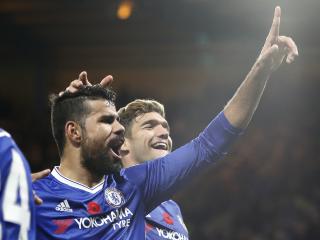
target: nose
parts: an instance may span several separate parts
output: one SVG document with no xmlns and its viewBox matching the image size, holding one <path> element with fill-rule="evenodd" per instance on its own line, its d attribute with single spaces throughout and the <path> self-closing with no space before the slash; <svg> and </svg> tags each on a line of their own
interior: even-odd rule
<svg viewBox="0 0 320 240">
<path fill-rule="evenodd" d="M 118 135 L 124 135 L 125 128 L 124 127 L 118 120 L 115 120 L 114 123 L 113 130 L 114 128 L 114 133 Z"/>
<path fill-rule="evenodd" d="M 169 133 L 168 129 L 164 127 L 161 125 L 160 124 L 157 128 L 157 133 L 158 137 L 162 138 L 163 139 L 168 139 L 169 137 Z"/>
</svg>

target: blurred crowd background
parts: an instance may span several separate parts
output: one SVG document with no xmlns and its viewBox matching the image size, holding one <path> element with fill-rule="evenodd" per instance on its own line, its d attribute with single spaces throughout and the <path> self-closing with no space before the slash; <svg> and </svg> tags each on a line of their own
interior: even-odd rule
<svg viewBox="0 0 320 240">
<path fill-rule="evenodd" d="M 271 23 L 274 6 L 281 5 L 282 11 L 281 34 L 291 36 L 298 44 L 300 56 L 290 67 L 285 65 L 275 73 L 269 83 L 252 123 L 227 156 L 180 190 L 174 198 L 181 206 L 191 239 L 248 240 L 320 240 L 320 109 L 319 105 L 320 75 L 320 32 L 318 28 L 320 4 L 319 0 L 281 0 L 277 1 L 247 0 L 178 0 L 174 1 L 136 0 L 0 0 L 0 25 L 1 29 L 0 46 L 0 126 L 11 133 L 25 154 L 31 165 L 33 172 L 59 164 L 59 157 L 51 134 L 48 95 L 62 90 L 85 69 L 93 83 L 99 82 L 105 75 L 112 74 L 115 80 L 113 86 L 118 94 L 118 108 L 136 98 L 154 98 L 165 104 L 175 148 L 194 138 L 225 105 L 252 66 L 263 44 Z"/>
</svg>

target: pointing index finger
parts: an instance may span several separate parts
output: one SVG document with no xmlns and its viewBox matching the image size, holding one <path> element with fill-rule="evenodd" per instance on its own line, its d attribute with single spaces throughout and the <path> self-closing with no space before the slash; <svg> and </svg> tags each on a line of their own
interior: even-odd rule
<svg viewBox="0 0 320 240">
<path fill-rule="evenodd" d="M 271 40 L 275 40 L 279 35 L 280 23 L 281 13 L 281 9 L 278 5 L 275 9 L 274 14 L 274 16 L 271 28 L 270 27 L 270 31 L 268 35 L 268 39 Z"/>
</svg>

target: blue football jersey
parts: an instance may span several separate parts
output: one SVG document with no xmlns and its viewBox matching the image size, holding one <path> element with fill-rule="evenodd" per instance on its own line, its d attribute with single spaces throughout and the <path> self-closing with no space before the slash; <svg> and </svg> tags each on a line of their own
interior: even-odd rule
<svg viewBox="0 0 320 240">
<path fill-rule="evenodd" d="M 150 161 L 123 170 L 118 174 L 106 175 L 101 183 L 92 188 L 83 185 L 65 177 L 59 172 L 59 167 L 55 168 L 49 176 L 34 183 L 34 188 L 43 200 L 43 204 L 37 207 L 37 238 L 42 240 L 47 239 L 89 239 L 136 240 L 145 239 L 145 216 L 162 203 L 168 200 L 175 191 L 194 175 L 214 162 L 220 157 L 225 154 L 228 147 L 239 134 L 239 130 L 230 125 L 223 113 L 220 113 L 198 137 L 164 157 Z"/>
<path fill-rule="evenodd" d="M 186 227 L 183 221 L 182 215 L 179 207 L 175 201 L 171 200 L 163 202 L 150 213 L 146 217 L 146 222 L 145 231 L 147 240 L 156 240 L 171 239 L 184 240 L 188 240 L 188 232 Z"/>
<path fill-rule="evenodd" d="M 0 239 L 9 240 L 23 239 L 30 240 L 35 239 L 35 226 L 34 199 L 32 189 L 32 183 L 29 165 L 25 158 L 11 137 L 9 133 L 1 129 L 0 130 L 0 206 Z"/>
</svg>

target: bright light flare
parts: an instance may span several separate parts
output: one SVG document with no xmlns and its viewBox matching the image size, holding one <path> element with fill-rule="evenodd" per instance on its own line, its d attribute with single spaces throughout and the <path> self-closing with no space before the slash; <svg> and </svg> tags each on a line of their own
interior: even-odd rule
<svg viewBox="0 0 320 240">
<path fill-rule="evenodd" d="M 123 0 L 119 5 L 118 9 L 117 10 L 117 17 L 121 20 L 127 20 L 132 14 L 133 6 L 133 2 L 130 0 Z"/>
</svg>

